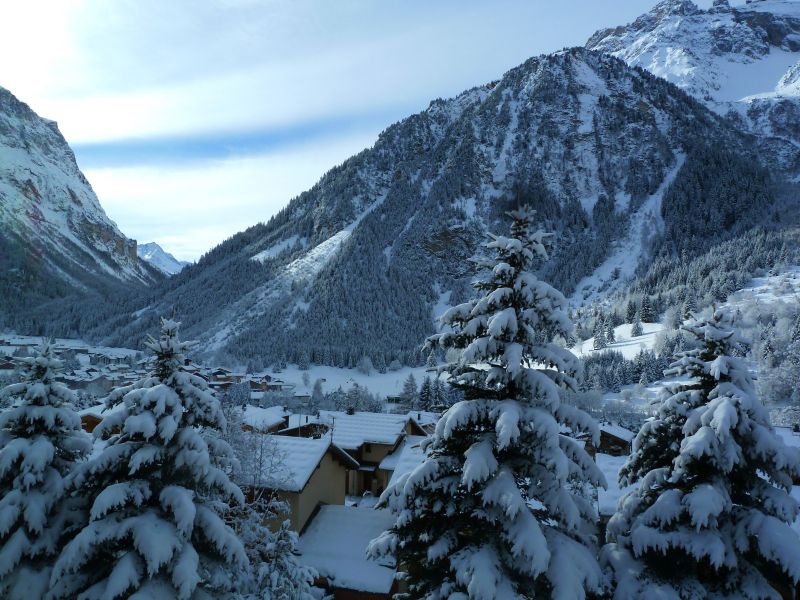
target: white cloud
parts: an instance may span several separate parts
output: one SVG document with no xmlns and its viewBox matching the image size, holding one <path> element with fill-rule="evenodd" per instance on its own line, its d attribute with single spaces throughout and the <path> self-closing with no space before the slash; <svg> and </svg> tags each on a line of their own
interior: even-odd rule
<svg viewBox="0 0 800 600">
<path fill-rule="evenodd" d="M 371 144 L 376 132 L 367 132 L 340 139 L 319 141 L 311 145 L 297 146 L 281 152 L 171 167 L 135 167 L 87 169 L 86 173 L 110 217 L 123 226 L 125 233 L 141 242 L 155 241 L 181 260 L 194 260 L 207 250 L 234 234 L 259 222 L 266 221 L 292 198 L 310 187 L 330 168 Z"/>
</svg>

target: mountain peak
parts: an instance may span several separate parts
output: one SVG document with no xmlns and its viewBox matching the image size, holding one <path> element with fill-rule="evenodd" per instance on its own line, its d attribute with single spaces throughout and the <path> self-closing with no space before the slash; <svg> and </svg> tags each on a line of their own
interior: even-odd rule
<svg viewBox="0 0 800 600">
<path fill-rule="evenodd" d="M 171 276 L 176 274 L 191 263 L 184 261 L 180 261 L 171 254 L 167 252 L 158 244 L 153 242 L 138 245 L 137 250 L 138 256 L 166 275 Z"/>
</svg>

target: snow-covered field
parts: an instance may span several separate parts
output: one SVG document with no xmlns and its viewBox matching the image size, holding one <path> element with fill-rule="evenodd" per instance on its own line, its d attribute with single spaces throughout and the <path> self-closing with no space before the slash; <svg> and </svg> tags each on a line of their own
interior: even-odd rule
<svg viewBox="0 0 800 600">
<path fill-rule="evenodd" d="M 658 334 L 666 330 L 665 326 L 659 323 L 642 323 L 643 334 L 639 336 L 631 336 L 632 324 L 624 324 L 614 328 L 616 342 L 609 344 L 603 350 L 597 350 L 593 348 L 594 341 L 593 337 L 583 342 L 579 342 L 572 350 L 577 356 L 582 357 L 607 350 L 613 350 L 622 353 L 626 359 L 631 360 L 642 350 L 651 350 L 655 347 Z"/>
<path fill-rule="evenodd" d="M 295 365 L 290 365 L 279 373 L 270 373 L 275 377 L 295 386 L 295 392 L 301 394 L 310 393 L 315 381 L 319 379 L 323 380 L 322 384 L 323 392 L 327 393 L 335 390 L 340 386 L 344 391 L 356 384 L 367 389 L 372 393 L 383 397 L 401 395 L 403 384 L 409 374 L 413 374 L 418 386 L 426 376 L 436 377 L 436 372 L 427 372 L 425 367 L 404 367 L 399 370 L 382 373 L 374 371 L 370 374 L 365 374 L 355 369 L 350 369 L 316 365 L 312 366 L 307 370 L 301 370 Z M 306 374 L 310 383 L 307 387 L 302 380 Z"/>
</svg>

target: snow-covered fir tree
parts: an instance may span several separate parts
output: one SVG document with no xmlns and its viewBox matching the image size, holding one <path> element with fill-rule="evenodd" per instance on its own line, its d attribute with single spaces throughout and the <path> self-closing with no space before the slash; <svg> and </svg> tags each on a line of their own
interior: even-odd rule
<svg viewBox="0 0 800 600">
<path fill-rule="evenodd" d="M 607 319 L 605 322 L 605 338 L 607 343 L 612 344 L 616 342 L 613 320 Z"/>
<path fill-rule="evenodd" d="M 91 448 L 91 439 L 82 431 L 80 419 L 73 409 L 74 393 L 55 379 L 62 367 L 50 342 L 45 341 L 35 351 L 32 357 L 20 359 L 22 381 L 3 388 L 0 395 L 11 406 L 0 414 L 0 598 L 30 600 L 44 597 L 48 589 L 51 567 L 63 545 L 81 522 L 79 505 L 67 493 L 67 481 L 77 461 L 82 460 Z"/>
<path fill-rule="evenodd" d="M 593 349 L 597 350 L 602 349 L 607 347 L 606 330 L 602 317 L 597 316 L 593 330 Z"/>
<path fill-rule="evenodd" d="M 553 597 L 573 600 L 585 597 L 586 590 L 598 590 L 602 576 L 592 546 L 595 509 L 582 493 L 584 484 L 604 485 L 603 476 L 584 449 L 564 433 L 588 431 L 597 439 L 597 425 L 581 410 L 559 402 L 559 387 L 574 389 L 578 361 L 572 353 L 552 341 L 557 336 L 563 338 L 570 328 L 565 297 L 533 274 L 536 260 L 546 260 L 550 234 L 531 231 L 532 213 L 523 209 L 512 213 L 513 223 L 510 237 L 496 236 L 485 246 L 495 257 L 480 264 L 489 272 L 474 285 L 483 297 L 448 310 L 440 319 L 453 330 L 429 338 L 430 346 L 459 349 L 458 360 L 445 366 L 452 384 L 464 393 L 464 399 L 449 409 L 438 423 L 425 462 L 386 491 L 380 501 L 399 515 L 394 527 L 372 542 L 368 552 L 374 557 L 393 555 L 405 570 L 411 598 L 468 598 L 476 600 Z"/>
<path fill-rule="evenodd" d="M 186 343 L 178 340 L 179 323 L 163 319 L 159 340 L 150 338 L 147 345 L 155 354 L 153 374 L 129 386 L 114 390 L 106 400 L 106 408 L 115 409 L 95 428 L 95 436 L 108 439 L 101 454 L 79 467 L 74 479 L 75 488 L 93 501 L 85 527 L 64 549 L 53 570 L 52 584 L 55 598 L 109 599 L 135 597 L 158 599 L 228 597 L 234 576 L 248 564 L 242 542 L 221 517 L 231 504 L 240 504 L 245 500 L 239 487 L 232 483 L 224 470 L 233 458 L 230 446 L 217 434 L 225 428 L 225 420 L 219 403 L 203 379 L 183 370 Z"/>
<path fill-rule="evenodd" d="M 417 395 L 417 384 L 413 374 L 411 372 L 404 382 L 401 395 L 404 401 L 412 404 L 416 401 Z"/>
<path fill-rule="evenodd" d="M 614 582 L 615 599 L 641 598 L 688 599 L 715 598 L 781 598 L 774 585 L 800 583 L 800 539 L 790 526 L 798 514 L 797 502 L 790 496 L 792 477 L 800 476 L 800 452 L 786 447 L 770 425 L 768 413 L 758 400 L 745 360 L 735 356 L 740 340 L 726 313 L 717 310 L 710 318 L 698 320 L 685 327 L 697 340 L 698 348 L 684 352 L 674 364 L 671 374 L 689 376 L 689 382 L 675 386 L 666 394 L 656 419 L 645 424 L 635 439 L 632 456 L 621 473 L 621 485 L 638 483 L 638 487 L 624 497 L 608 526 L 609 543 L 601 554 Z"/>
<path fill-rule="evenodd" d="M 646 293 L 642 298 L 640 308 L 640 317 L 643 322 L 652 323 L 656 322 L 656 316 L 649 296 Z"/>
<path fill-rule="evenodd" d="M 637 337 L 643 335 L 643 331 L 641 318 L 638 312 L 635 315 L 633 323 L 631 330 L 631 337 Z"/>
<path fill-rule="evenodd" d="M 432 404 L 434 391 L 432 381 L 430 377 L 426 376 L 421 385 L 418 395 L 417 408 L 423 410 L 429 410 Z"/>
<path fill-rule="evenodd" d="M 289 521 L 284 521 L 273 531 L 264 522 L 275 522 L 288 512 L 288 504 L 273 497 L 263 497 L 233 511 L 232 525 L 244 544 L 251 566 L 239 580 L 237 592 L 233 597 L 237 600 L 313 600 L 318 597 L 313 593 L 313 583 L 316 576 L 315 570 L 300 564 L 295 553 L 298 540 L 297 533 L 291 530 Z"/>
</svg>

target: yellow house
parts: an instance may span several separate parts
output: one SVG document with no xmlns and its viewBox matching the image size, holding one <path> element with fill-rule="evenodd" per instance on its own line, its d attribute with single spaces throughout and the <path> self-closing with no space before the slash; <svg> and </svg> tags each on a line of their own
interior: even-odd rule
<svg viewBox="0 0 800 600">
<path fill-rule="evenodd" d="M 344 505 L 346 492 L 347 474 L 349 470 L 358 470 L 359 464 L 346 452 L 333 443 L 328 437 L 319 439 L 278 435 L 269 435 L 270 450 L 277 457 L 278 469 L 278 476 L 272 475 L 269 480 L 269 490 L 288 503 L 291 510 L 291 524 L 293 531 L 302 531 L 309 519 L 321 505 Z"/>
</svg>

